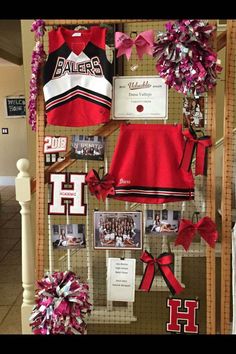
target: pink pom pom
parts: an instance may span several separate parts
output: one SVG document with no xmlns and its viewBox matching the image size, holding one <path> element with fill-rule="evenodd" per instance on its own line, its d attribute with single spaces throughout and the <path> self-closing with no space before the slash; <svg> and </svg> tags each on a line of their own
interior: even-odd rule
<svg viewBox="0 0 236 354">
<path fill-rule="evenodd" d="M 37 302 L 32 311 L 30 319 L 30 325 L 32 328 L 34 334 L 84 334 L 86 330 L 85 316 L 90 314 L 92 305 L 88 302 L 89 296 L 88 294 L 89 288 L 87 284 L 80 281 L 80 279 L 72 271 L 68 271 L 64 272 L 55 272 L 38 281 L 39 288 L 37 292 L 38 297 L 36 301 Z"/>
<path fill-rule="evenodd" d="M 167 85 L 184 94 L 196 96 L 207 91 L 216 85 L 217 73 L 221 73 L 222 67 L 218 64 L 217 55 L 209 46 L 208 42 L 215 28 L 213 26 L 207 25 L 202 20 L 181 20 L 173 23 L 169 22 L 166 25 L 166 32 L 158 35 L 157 41 L 154 45 L 154 52 L 153 56 L 157 58 L 156 68 L 160 75 L 165 81 Z"/>
</svg>

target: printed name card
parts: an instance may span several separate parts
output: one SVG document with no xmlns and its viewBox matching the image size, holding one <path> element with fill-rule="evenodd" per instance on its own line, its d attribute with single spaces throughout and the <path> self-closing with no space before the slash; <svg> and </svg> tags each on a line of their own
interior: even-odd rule
<svg viewBox="0 0 236 354">
<path fill-rule="evenodd" d="M 107 297 L 108 301 L 114 301 L 135 302 L 135 277 L 136 263 L 136 259 L 128 259 L 112 258 L 108 258 L 107 269 Z"/>
</svg>

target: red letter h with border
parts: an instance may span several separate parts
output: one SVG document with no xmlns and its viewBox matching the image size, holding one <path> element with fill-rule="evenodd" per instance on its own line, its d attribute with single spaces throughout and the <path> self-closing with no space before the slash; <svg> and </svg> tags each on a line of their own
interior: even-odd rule
<svg viewBox="0 0 236 354">
<path fill-rule="evenodd" d="M 177 323 L 180 321 L 184 321 L 188 322 L 183 326 L 183 332 L 186 333 L 198 333 L 199 325 L 196 324 L 196 311 L 199 307 L 199 301 L 195 300 L 190 300 L 188 299 L 184 300 L 184 307 L 187 311 L 179 311 L 182 306 L 182 299 L 167 299 L 167 305 L 170 309 L 170 319 L 168 324 L 167 322 L 167 331 L 170 332 L 181 332 L 181 324 Z"/>
</svg>

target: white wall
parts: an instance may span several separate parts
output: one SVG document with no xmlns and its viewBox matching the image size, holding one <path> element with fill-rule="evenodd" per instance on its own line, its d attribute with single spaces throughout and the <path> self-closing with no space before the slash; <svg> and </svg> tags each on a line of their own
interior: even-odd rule
<svg viewBox="0 0 236 354">
<path fill-rule="evenodd" d="M 12 64 L 0 66 L 0 185 L 14 184 L 14 178 L 18 172 L 16 166 L 17 160 L 24 157 L 27 157 L 27 144 L 26 123 L 27 118 L 6 118 L 5 113 L 5 96 L 13 96 L 24 95 L 24 83 L 23 66 L 19 66 Z M 2 128 L 8 128 L 9 134 L 2 134 Z"/>
<path fill-rule="evenodd" d="M 216 177 L 222 177 L 223 165 L 223 141 L 221 138 L 220 143 L 219 142 L 216 146 Z M 234 167 L 233 172 L 234 178 L 235 180 L 236 164 L 236 130 L 234 130 L 233 137 L 233 153 Z"/>
</svg>

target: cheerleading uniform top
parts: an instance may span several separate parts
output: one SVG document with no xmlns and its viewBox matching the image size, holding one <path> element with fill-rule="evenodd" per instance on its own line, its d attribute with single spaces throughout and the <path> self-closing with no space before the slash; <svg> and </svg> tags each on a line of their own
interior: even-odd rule
<svg viewBox="0 0 236 354">
<path fill-rule="evenodd" d="M 112 88 L 112 64 L 107 60 L 105 48 L 106 29 L 98 26 L 93 26 L 86 30 L 71 30 L 61 27 L 56 30 L 54 29 L 49 32 L 49 55 L 44 70 L 44 84 L 43 89 L 45 100 L 47 120 L 48 124 L 63 126 L 70 126 L 74 127 L 95 125 L 109 121 L 111 104 Z"/>
</svg>

